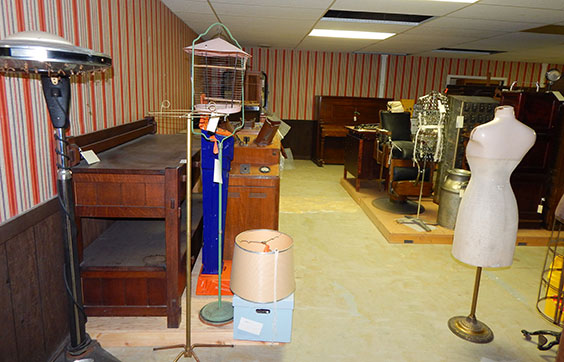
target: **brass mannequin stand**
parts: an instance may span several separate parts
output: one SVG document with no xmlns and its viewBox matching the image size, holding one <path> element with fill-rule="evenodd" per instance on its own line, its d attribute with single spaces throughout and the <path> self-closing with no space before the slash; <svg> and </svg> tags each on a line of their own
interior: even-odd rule
<svg viewBox="0 0 564 362">
<path fill-rule="evenodd" d="M 471 309 L 470 313 L 467 317 L 461 316 L 452 317 L 448 322 L 449 329 L 456 335 L 461 338 L 474 343 L 488 343 L 492 341 L 494 337 L 492 330 L 485 324 L 477 319 L 475 315 L 482 267 L 477 267 Z"/>
</svg>

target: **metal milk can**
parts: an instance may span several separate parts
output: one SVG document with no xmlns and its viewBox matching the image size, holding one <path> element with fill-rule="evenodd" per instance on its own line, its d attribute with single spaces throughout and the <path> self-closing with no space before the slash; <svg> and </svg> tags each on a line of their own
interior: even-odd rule
<svg viewBox="0 0 564 362">
<path fill-rule="evenodd" d="M 449 229 L 454 229 L 458 210 L 464 191 L 467 187 L 471 172 L 467 170 L 454 168 L 447 171 L 447 175 L 441 189 L 440 193 L 437 222 L 442 226 Z"/>
</svg>

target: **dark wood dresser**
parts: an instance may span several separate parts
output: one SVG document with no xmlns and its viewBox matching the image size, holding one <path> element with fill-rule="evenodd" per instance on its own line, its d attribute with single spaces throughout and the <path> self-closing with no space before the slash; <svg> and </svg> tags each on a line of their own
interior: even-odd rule
<svg viewBox="0 0 564 362">
<path fill-rule="evenodd" d="M 564 191 L 564 147 L 562 146 L 564 113 L 564 102 L 558 101 L 555 95 L 549 92 L 538 93 L 528 92 L 503 92 L 501 101 L 501 105 L 512 105 L 515 109 L 515 114 L 517 119 L 535 130 L 537 137 L 535 144 L 512 174 L 511 184 L 516 196 L 519 210 L 519 228 L 537 228 L 543 226 L 551 229 L 554 218 L 554 212 L 557 204 Z"/>
<path fill-rule="evenodd" d="M 326 164 L 344 164 L 344 157 L 345 139 L 348 132 L 344 126 L 353 126 L 357 124 L 374 123 L 379 123 L 379 110 L 386 110 L 387 104 L 392 99 L 384 98 L 338 97 L 336 96 L 315 96 L 315 118 L 318 122 L 315 138 L 316 150 L 314 157 L 314 162 L 319 166 Z"/>
<path fill-rule="evenodd" d="M 99 153 L 100 162 L 88 166 L 84 160 L 72 168 L 75 197 L 75 208 L 78 230 L 79 253 L 81 257 L 81 275 L 83 282 L 84 307 L 88 316 L 167 316 L 167 327 L 178 327 L 180 322 L 181 297 L 185 284 L 186 216 L 183 205 L 186 194 L 186 135 L 167 135 L 143 134 L 134 139 Z M 113 220 L 112 224 L 90 243 L 84 245 L 82 223 L 83 218 L 97 218 Z M 196 230 L 201 218 L 201 198 L 194 197 L 192 204 L 192 230 Z M 198 153 L 197 143 L 192 152 L 193 156 Z M 114 141 L 115 137 L 105 138 L 103 142 Z"/>
</svg>

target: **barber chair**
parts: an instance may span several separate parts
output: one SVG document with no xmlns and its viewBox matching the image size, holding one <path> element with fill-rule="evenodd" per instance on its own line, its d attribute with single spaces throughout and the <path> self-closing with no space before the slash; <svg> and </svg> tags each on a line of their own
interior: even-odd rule
<svg viewBox="0 0 564 362">
<path fill-rule="evenodd" d="M 389 196 L 373 200 L 373 205 L 378 208 L 389 212 L 408 215 L 417 214 L 418 203 L 408 200 L 409 196 L 430 196 L 432 192 L 432 163 L 426 163 L 425 173 L 413 159 L 414 143 L 411 136 L 410 112 L 402 112 L 394 113 L 387 111 L 380 111 L 381 128 L 377 130 L 380 134 L 378 138 L 374 153 L 374 157 L 380 166 L 380 179 L 384 174 L 384 170 L 388 170 L 384 184 Z M 421 205 L 420 213 L 425 210 Z"/>
</svg>

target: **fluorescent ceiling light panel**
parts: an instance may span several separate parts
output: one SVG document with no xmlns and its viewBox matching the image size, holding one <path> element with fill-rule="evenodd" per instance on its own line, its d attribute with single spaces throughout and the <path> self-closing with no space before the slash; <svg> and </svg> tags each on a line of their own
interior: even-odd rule
<svg viewBox="0 0 564 362">
<path fill-rule="evenodd" d="M 320 29 L 313 29 L 308 36 L 325 37 L 339 38 L 360 39 L 371 39 L 380 40 L 388 38 L 396 34 L 394 33 L 373 32 L 355 31 L 340 30 Z"/>
</svg>

